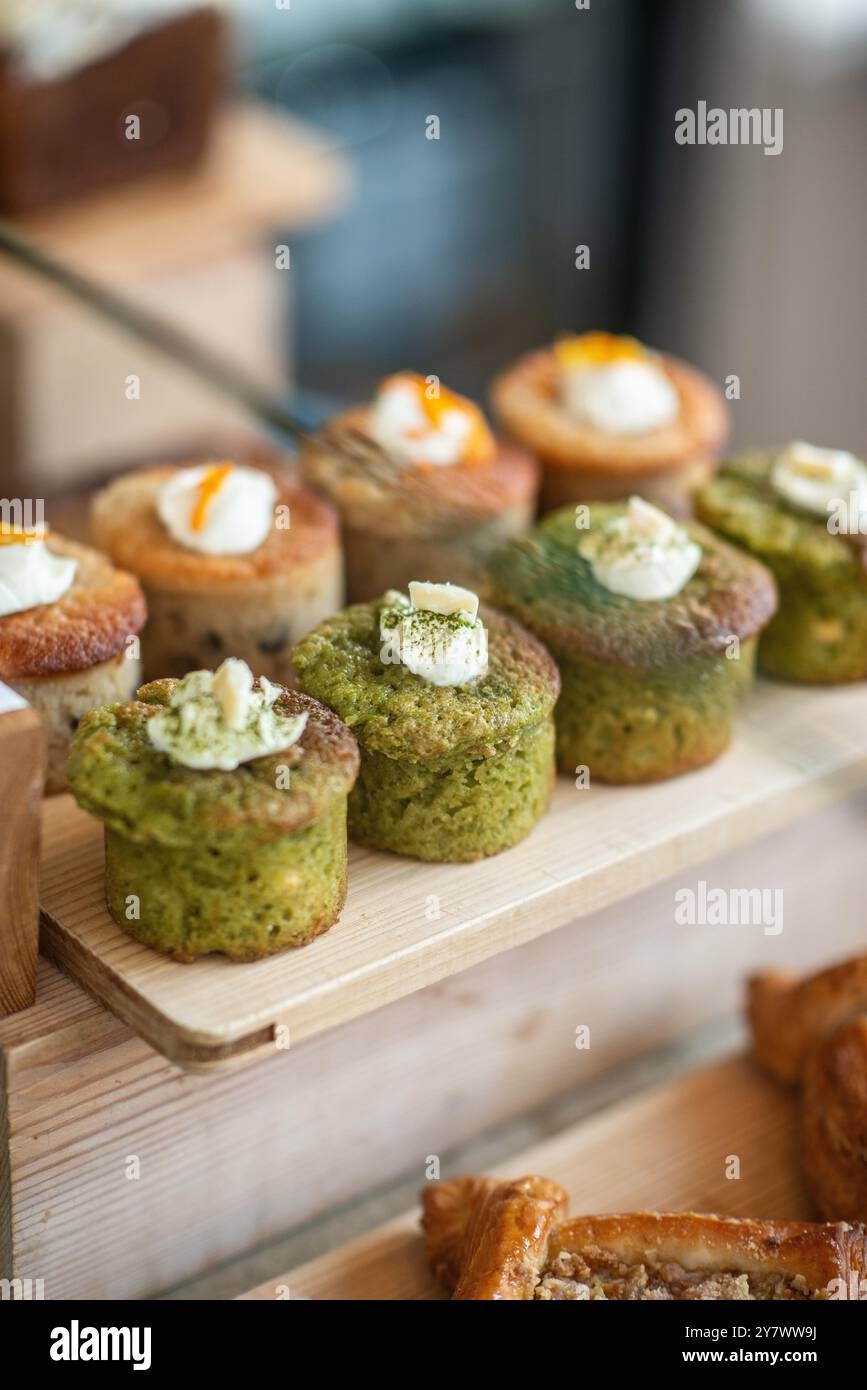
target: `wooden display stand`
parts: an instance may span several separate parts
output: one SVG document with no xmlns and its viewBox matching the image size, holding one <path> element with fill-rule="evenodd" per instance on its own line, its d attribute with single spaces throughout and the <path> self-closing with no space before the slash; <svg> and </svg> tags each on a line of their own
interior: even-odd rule
<svg viewBox="0 0 867 1390">
<path fill-rule="evenodd" d="M 421 1176 L 426 1155 L 439 1154 L 679 1036 L 710 1018 L 729 1015 L 741 1007 L 744 976 L 763 965 L 809 970 L 864 949 L 863 850 L 867 796 L 852 795 L 762 838 L 754 823 L 752 841 L 687 871 L 679 858 L 667 861 L 675 876 L 464 970 L 458 947 L 451 976 L 414 993 L 415 967 L 411 952 L 393 966 L 404 973 L 404 997 L 235 1071 L 198 1076 L 181 1070 L 46 961 L 40 961 L 36 1005 L 0 1022 L 0 1277 L 42 1278 L 46 1297 L 131 1298 L 166 1290 L 410 1172 Z M 674 919 L 674 891 L 700 877 L 713 885 L 784 887 L 786 925 L 778 936 L 756 927 L 681 926 Z M 576 1049 L 576 1027 L 590 1029 L 591 1047 Z M 625 802 L 621 836 L 636 833 Z M 674 1200 L 661 1188 L 652 1200 Z M 232 980 L 250 968 L 235 966 Z"/>
<path fill-rule="evenodd" d="M 218 122 L 207 161 L 193 173 L 155 176 L 25 220 L 21 229 L 72 266 L 116 288 L 210 345 L 264 386 L 282 391 L 290 381 L 285 324 L 291 301 L 291 272 L 276 269 L 276 244 L 293 232 L 335 213 L 348 193 L 348 172 L 343 160 L 307 128 L 262 107 L 247 104 L 228 107 Z M 9 264 L 0 261 L 0 494 L 42 497 L 95 478 L 129 461 L 177 455 L 214 444 L 224 433 L 241 434 L 250 427 L 239 411 L 178 369 Z M 140 380 L 139 397 L 128 395 L 127 379 L 134 374 Z"/>
<path fill-rule="evenodd" d="M 294 1045 L 566 924 L 763 833 L 863 787 L 867 741 L 861 689 L 806 690 L 761 683 L 743 710 L 734 744 L 723 758 L 688 777 L 637 788 L 596 786 L 579 790 L 568 777 L 558 777 L 550 808 L 529 837 L 509 852 L 471 865 L 432 864 L 351 848 L 347 900 L 339 922 L 314 945 L 240 967 L 217 955 L 185 967 L 135 942 L 113 922 L 105 906 L 102 826 L 67 798 L 53 798 L 46 807 L 42 897 L 45 949 L 52 959 L 170 1059 L 193 1071 L 223 1071 L 271 1056 L 288 1034 Z M 759 873 L 746 887 L 774 886 Z"/>
<path fill-rule="evenodd" d="M 571 1195 L 570 1215 L 641 1210 L 711 1212 L 722 1216 L 803 1220 L 815 1219 L 803 1182 L 798 1140 L 797 1102 L 792 1093 L 762 1074 L 749 1058 L 734 1058 L 650 1091 L 515 1157 L 496 1174 L 508 1179 L 536 1173 L 557 1180 Z M 265 1301 L 298 1298 L 353 1301 L 439 1299 L 446 1297 L 427 1267 L 417 1208 L 377 1230 L 295 1270 L 283 1273 L 241 1296 L 244 1300 Z M 727 1176 L 733 1155 L 739 1162 L 739 1177 Z"/>
<path fill-rule="evenodd" d="M 41 722 L 31 708 L 4 685 L 0 684 L 0 904 L 0 1018 L 26 1008 L 34 1003 L 39 925 L 38 878 L 40 844 L 42 789 L 44 780 L 45 742 Z"/>
</svg>

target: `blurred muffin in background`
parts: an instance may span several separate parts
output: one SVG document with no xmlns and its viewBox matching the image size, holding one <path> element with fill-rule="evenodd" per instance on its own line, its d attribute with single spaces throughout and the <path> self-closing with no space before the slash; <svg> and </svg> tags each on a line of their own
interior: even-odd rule
<svg viewBox="0 0 867 1390">
<path fill-rule="evenodd" d="M 493 600 L 543 640 L 559 666 L 563 686 L 556 710 L 558 767 L 569 774 L 584 772 L 594 781 L 632 784 L 677 776 L 713 761 L 729 745 L 735 708 L 752 684 L 758 634 L 773 616 L 777 602 L 775 580 L 766 568 L 694 521 L 681 526 L 661 510 L 634 495 L 627 504 L 595 502 L 586 508 L 566 507 L 544 518 L 528 536 L 511 541 L 492 561 Z"/>
<path fill-rule="evenodd" d="M 221 0 L 30 0 L 4 0 L 0 8 L 0 209 L 5 213 L 27 213 L 160 171 L 192 169 L 205 153 L 224 86 L 226 18 Z"/>
<path fill-rule="evenodd" d="M 532 523 L 536 505 L 537 467 L 523 449 L 496 441 L 478 405 L 440 385 L 437 378 L 402 372 L 384 380 L 372 404 L 354 407 L 338 415 L 323 428 L 316 443 L 301 452 L 304 477 L 334 500 L 342 518 L 349 601 L 368 601 L 390 588 L 403 589 L 418 575 L 435 582 L 448 581 L 477 588 L 484 583 L 487 558 L 503 542 Z M 340 442 L 362 435 L 381 449 L 385 467 L 366 470 L 339 453 Z"/>
<path fill-rule="evenodd" d="M 677 516 L 689 515 L 691 493 L 712 474 L 714 464 L 729 435 L 728 412 L 722 392 L 702 373 L 673 358 L 652 351 L 632 338 L 599 332 L 561 338 L 551 346 L 527 354 L 494 379 L 491 395 L 494 414 L 510 436 L 537 456 L 542 466 L 541 507 L 544 512 L 571 502 L 625 498 L 635 492 Z"/>
<path fill-rule="evenodd" d="M 29 702 L 44 722 L 47 750 L 46 793 L 62 792 L 66 785 L 66 763 L 71 739 L 83 715 L 91 708 L 130 696 L 142 676 L 136 639 L 145 622 L 145 601 L 134 576 L 115 569 L 104 556 L 89 548 L 43 531 L 30 531 L 0 526 L 0 678 Z"/>
<path fill-rule="evenodd" d="M 764 562 L 776 577 L 780 595 L 779 610 L 760 640 L 758 659 L 762 673 L 778 679 L 820 684 L 867 680 L 867 462 L 844 450 L 817 447 L 800 440 L 781 448 L 745 453 L 725 462 L 716 477 L 696 495 L 696 511 L 702 521 L 731 542 Z"/>
<path fill-rule="evenodd" d="M 139 578 L 148 600 L 149 618 L 142 645 L 145 679 L 181 676 L 194 669 L 213 669 L 229 656 L 245 659 L 256 673 L 283 684 L 292 684 L 291 648 L 308 631 L 343 604 L 343 569 L 337 515 L 328 503 L 289 479 L 277 466 L 251 466 L 222 462 L 183 466 L 161 465 L 138 470 L 114 480 L 93 499 L 92 532 L 98 544 Z"/>
</svg>

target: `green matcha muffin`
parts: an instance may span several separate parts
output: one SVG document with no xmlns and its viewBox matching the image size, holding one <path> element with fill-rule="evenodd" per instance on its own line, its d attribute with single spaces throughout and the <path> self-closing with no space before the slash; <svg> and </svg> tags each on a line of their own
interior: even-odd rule
<svg viewBox="0 0 867 1390">
<path fill-rule="evenodd" d="M 412 583 L 408 597 L 392 590 L 378 601 L 351 606 L 306 635 L 292 654 L 301 689 L 333 708 L 356 734 L 361 748 L 361 771 L 349 799 L 349 837 L 365 845 L 431 861 L 471 861 L 497 853 L 524 839 L 546 809 L 554 779 L 554 732 L 552 711 L 560 686 L 555 664 L 539 642 L 511 618 L 488 609 L 479 610 L 477 595 L 453 585 Z"/>
<path fill-rule="evenodd" d="M 712 761 L 728 746 L 734 702 L 752 683 L 756 635 L 772 614 L 776 603 L 773 578 L 762 566 L 694 523 L 681 526 L 657 508 L 633 497 L 628 504 L 600 503 L 553 512 L 529 535 L 511 542 L 492 560 L 492 601 L 513 614 L 543 640 L 561 667 L 562 691 L 556 710 L 558 767 L 574 775 L 586 771 L 591 782 L 640 783 L 672 777 Z"/>
<path fill-rule="evenodd" d="M 229 660 L 215 674 L 204 671 L 143 685 L 136 700 L 93 709 L 83 717 L 73 741 L 68 770 L 70 788 L 81 806 L 105 824 L 107 905 L 117 924 L 135 938 L 184 962 L 215 951 L 247 962 L 309 941 L 335 923 L 346 894 L 346 798 L 357 774 L 359 755 L 354 737 L 333 713 L 305 695 L 252 677 L 244 662 Z"/>
<path fill-rule="evenodd" d="M 759 669 L 771 677 L 809 683 L 840 683 L 867 679 L 867 464 L 842 451 L 817 449 L 799 442 L 778 450 L 741 455 L 724 464 L 718 476 L 697 494 L 696 512 L 710 527 L 764 562 L 776 576 L 780 597 L 779 611 L 762 634 L 758 654 Z"/>
</svg>

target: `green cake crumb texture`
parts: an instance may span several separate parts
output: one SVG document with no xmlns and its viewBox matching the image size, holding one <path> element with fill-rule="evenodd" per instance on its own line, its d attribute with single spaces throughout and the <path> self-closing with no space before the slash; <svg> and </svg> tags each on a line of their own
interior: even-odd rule
<svg viewBox="0 0 867 1390">
<path fill-rule="evenodd" d="M 384 601 L 351 606 L 322 624 L 300 642 L 292 655 L 302 689 L 336 711 L 357 736 L 365 752 L 378 752 L 395 759 L 434 763 L 460 756 L 491 756 L 506 747 L 528 728 L 539 724 L 549 716 L 559 690 L 559 674 L 550 656 L 533 636 L 503 614 L 482 607 L 479 612 L 488 632 L 488 673 L 462 686 L 433 686 L 398 663 L 381 661 L 380 616 Z"/>
<path fill-rule="evenodd" d="M 218 834 L 224 851 L 237 851 L 291 834 L 317 819 L 348 793 L 358 771 L 358 751 L 353 737 L 333 714 L 297 691 L 283 690 L 274 708 L 291 719 L 306 711 L 309 719 L 300 740 L 291 747 L 250 761 L 231 771 L 191 769 L 177 764 L 153 746 L 147 734 L 148 719 L 167 706 L 176 682 L 168 679 L 142 686 L 135 701 L 96 708 L 84 716 L 73 740 L 68 770 L 70 788 L 81 806 L 130 840 L 178 848 L 193 846 Z"/>
<path fill-rule="evenodd" d="M 587 767 L 591 782 L 640 783 L 676 776 L 714 760 L 730 742 L 733 714 L 738 700 L 749 690 L 754 674 L 756 638 L 741 644 L 737 658 L 701 655 L 663 669 L 642 670 L 609 666 L 580 656 L 563 661 L 563 690 L 556 709 L 558 766 L 568 774 Z"/>
<path fill-rule="evenodd" d="M 495 555 L 490 564 L 493 600 L 533 630 L 558 657 L 580 657 L 626 667 L 659 668 L 700 655 L 715 655 L 724 651 L 733 636 L 743 640 L 753 636 L 768 620 L 776 605 L 775 584 L 767 569 L 696 522 L 683 523 L 683 530 L 703 548 L 698 570 L 678 594 L 666 600 L 638 601 L 612 593 L 596 580 L 589 559 L 579 551 L 587 536 L 626 514 L 624 503 L 593 503 L 588 506 L 589 526 L 576 526 L 576 508 L 569 506 L 548 515 L 529 535 L 512 540 Z"/>
<path fill-rule="evenodd" d="M 349 835 L 359 843 L 431 861 L 465 862 L 496 854 L 516 844 L 528 834 L 548 806 L 554 778 L 554 725 L 550 716 L 513 738 L 492 757 L 456 755 L 447 763 L 392 758 L 382 753 L 364 751 L 360 776 L 349 798 Z"/>
<path fill-rule="evenodd" d="M 725 463 L 716 477 L 697 494 L 696 511 L 705 523 L 767 565 L 776 578 L 780 597 L 779 610 L 761 636 L 758 662 L 760 670 L 778 678 L 815 683 L 850 681 L 867 678 L 867 544 L 864 537 L 833 534 L 824 519 L 810 516 L 783 500 L 769 482 L 776 456 L 773 452 L 743 454 Z"/>
<path fill-rule="evenodd" d="M 753 452 L 738 456 L 724 463 L 713 479 L 700 490 L 696 498 L 696 511 L 707 524 L 748 551 L 783 573 L 807 572 L 817 581 L 859 578 L 867 588 L 867 573 L 864 562 L 865 538 L 831 534 L 825 519 L 803 511 L 781 497 L 769 480 L 778 454 L 771 452 Z"/>
<path fill-rule="evenodd" d="M 106 827 L 106 896 L 111 915 L 126 932 L 147 945 L 185 962 L 215 951 L 238 960 L 252 960 L 307 943 L 335 922 L 344 900 L 346 883 L 346 801 L 342 797 L 318 819 L 290 835 L 255 846 L 255 853 L 241 854 L 220 835 L 200 844 L 179 847 L 151 844 L 144 848 L 125 835 Z"/>
</svg>

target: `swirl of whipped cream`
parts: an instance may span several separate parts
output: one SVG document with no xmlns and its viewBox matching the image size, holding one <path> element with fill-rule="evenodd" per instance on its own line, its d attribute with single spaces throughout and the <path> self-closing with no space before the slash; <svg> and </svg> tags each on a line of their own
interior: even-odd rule
<svg viewBox="0 0 867 1390">
<path fill-rule="evenodd" d="M 496 446 L 481 410 L 470 400 L 412 373 L 401 373 L 383 382 L 370 410 L 368 429 L 370 436 L 390 457 L 403 464 L 411 466 L 447 467 L 463 463 L 487 462 L 494 457 Z"/>
<path fill-rule="evenodd" d="M 781 498 L 792 505 L 815 516 L 827 518 L 830 512 L 842 503 L 850 507 L 853 501 L 856 513 L 855 524 L 867 523 L 867 466 L 850 452 L 816 447 L 801 441 L 792 441 L 776 459 L 771 472 L 771 484 Z"/>
<path fill-rule="evenodd" d="M 65 594 L 73 584 L 77 568 L 76 560 L 54 554 L 45 543 L 45 533 L 0 529 L 0 618 L 42 605 L 53 603 Z"/>
<path fill-rule="evenodd" d="M 439 686 L 460 686 L 485 674 L 488 660 L 487 631 L 478 613 L 478 596 L 470 590 L 452 584 L 411 581 L 409 597 L 395 590 L 386 593 L 380 617 L 381 658 L 385 664 L 399 663 L 428 683 Z"/>
<path fill-rule="evenodd" d="M 680 409 L 678 394 L 657 358 L 634 339 L 601 333 L 590 333 L 565 339 L 555 344 L 559 396 L 564 409 L 576 422 L 587 424 L 607 433 L 641 433 L 659 428 L 675 419 Z"/>
<path fill-rule="evenodd" d="M 175 686 L 168 706 L 161 708 L 148 719 L 147 732 L 152 745 L 180 765 L 196 770 L 233 770 L 242 764 L 270 753 L 290 748 L 299 740 L 307 724 L 307 711 L 295 716 L 282 715 L 274 707 L 283 689 L 261 676 L 256 690 L 251 670 L 243 660 L 228 658 L 214 673 L 204 670 L 191 672 Z"/>
<path fill-rule="evenodd" d="M 258 469 L 222 463 L 184 468 L 175 473 L 161 488 L 156 503 L 158 515 L 174 540 L 185 548 L 213 555 L 233 555 L 251 553 L 263 543 L 273 525 L 277 488 L 269 475 Z"/>
<path fill-rule="evenodd" d="M 676 596 L 696 571 L 702 556 L 701 546 L 664 512 L 634 495 L 629 500 L 626 513 L 606 526 L 590 532 L 579 545 L 579 551 L 589 561 L 597 582 L 613 593 L 638 601 L 664 600 Z"/>
</svg>

